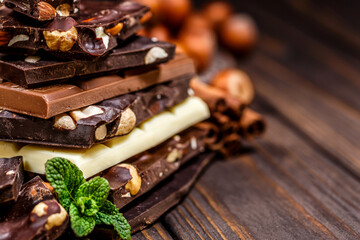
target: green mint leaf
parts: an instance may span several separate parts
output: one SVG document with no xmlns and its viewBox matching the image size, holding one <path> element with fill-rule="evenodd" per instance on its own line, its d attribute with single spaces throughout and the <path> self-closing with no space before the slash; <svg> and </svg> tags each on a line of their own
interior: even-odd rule
<svg viewBox="0 0 360 240">
<path fill-rule="evenodd" d="M 80 199 L 78 198 L 84 197 L 92 199 L 96 204 L 99 208 L 103 205 L 107 198 L 110 190 L 110 187 L 108 181 L 104 178 L 99 177 L 95 177 L 89 181 L 82 184 L 78 189 L 75 196 L 75 199 Z"/>
<path fill-rule="evenodd" d="M 79 197 L 81 198 L 77 199 L 76 204 L 78 207 L 78 208 L 83 215 L 89 216 L 93 216 L 98 212 L 99 208 L 94 200 L 88 197 Z"/>
<path fill-rule="evenodd" d="M 114 204 L 107 200 L 104 204 L 96 214 L 96 223 L 99 224 L 113 225 L 115 230 L 118 232 L 119 236 L 123 239 L 130 240 L 131 238 L 131 228 L 125 217 L 121 214 Z"/>
<path fill-rule="evenodd" d="M 119 211 L 119 210 L 111 201 L 107 200 L 106 200 L 100 209 L 100 213 L 101 212 L 108 215 L 115 215 L 120 212 Z"/>
<path fill-rule="evenodd" d="M 85 216 L 80 213 L 77 207 L 74 203 L 71 203 L 69 212 L 71 224 L 71 227 L 77 237 L 82 237 L 87 235 L 92 232 L 95 226 L 96 221 L 95 220 L 95 216 L 89 217 L 90 216 Z"/>
<path fill-rule="evenodd" d="M 75 194 L 77 190 L 85 181 L 83 174 L 79 168 L 68 160 L 63 158 L 54 158 L 47 161 L 45 165 L 46 174 L 46 178 L 54 188 L 58 196 L 58 199 L 62 206 L 68 211 L 71 203 L 74 199 Z"/>
</svg>

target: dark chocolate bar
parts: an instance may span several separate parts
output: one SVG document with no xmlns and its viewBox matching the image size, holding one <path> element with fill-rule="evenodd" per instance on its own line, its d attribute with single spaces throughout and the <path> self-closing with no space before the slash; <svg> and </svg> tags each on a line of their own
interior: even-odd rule
<svg viewBox="0 0 360 240">
<path fill-rule="evenodd" d="M 10 213 L 6 216 L 6 220 L 0 223 L 0 239 L 9 240 L 15 239 L 19 240 L 42 239 L 56 239 L 65 231 L 68 225 L 69 219 L 68 215 L 65 210 L 56 200 L 48 188 L 46 188 L 45 184 L 40 177 L 35 177 L 35 178 L 26 183 L 22 188 L 17 201 L 10 209 Z"/>
<path fill-rule="evenodd" d="M 9 213 L 7 216 L 7 220 L 11 220 L 22 217 L 28 215 L 35 206 L 39 203 L 46 200 L 53 200 L 55 199 L 53 195 L 46 185 L 44 181 L 38 176 L 32 179 L 24 184 L 21 188 L 18 198 L 15 205 L 11 208 Z"/>
<path fill-rule="evenodd" d="M 212 153 L 205 152 L 193 158 L 184 166 L 165 181 L 164 181 L 157 186 L 150 192 L 127 206 L 121 210 L 131 226 L 132 233 L 142 230 L 153 224 L 170 209 L 180 202 L 189 191 L 205 167 L 210 163 L 214 156 Z M 91 235 L 87 236 L 92 240 L 113 239 L 113 240 L 118 239 L 117 235 L 112 229 L 105 226 L 97 226 Z M 73 235 L 69 231 L 60 238 L 62 240 L 71 239 Z"/>
<path fill-rule="evenodd" d="M 14 157 L 12 158 L 0 158 L 0 204 L 12 202 L 17 200 L 18 195 L 23 182 L 23 164 L 22 157 Z"/>
<path fill-rule="evenodd" d="M 0 113 L 0 140 L 56 146 L 67 147 L 88 148 L 95 144 L 104 142 L 114 137 L 128 134 L 136 127 L 146 120 L 178 104 L 187 98 L 190 78 L 191 76 L 178 79 L 137 92 L 124 95 L 107 100 L 95 105 L 90 106 L 83 109 L 72 111 L 46 120 L 13 113 L 5 110 Z"/>
<path fill-rule="evenodd" d="M 0 56 L 0 78 L 17 84 L 26 88 L 31 88 L 50 83 L 57 83 L 72 78 L 76 76 L 97 75 L 109 72 L 119 71 L 123 69 L 143 66 L 156 65 L 169 61 L 174 57 L 175 47 L 173 44 L 155 41 L 145 37 L 135 37 L 127 41 L 125 45 L 121 45 L 114 49 L 106 56 L 96 61 L 82 61 L 78 60 L 70 61 L 55 60 L 47 55 L 38 56 L 38 60 L 36 63 L 28 62 L 29 57 L 21 55 L 6 55 Z M 157 50 L 162 54 L 155 58 L 151 57 L 153 52 Z"/>
<path fill-rule="evenodd" d="M 88 106 L 113 97 L 147 88 L 153 85 L 169 81 L 177 78 L 196 74 L 192 60 L 187 57 L 179 55 L 173 60 L 167 63 L 157 66 L 156 69 L 142 74 L 124 71 L 124 78 L 117 75 L 106 76 L 87 80 L 82 80 L 76 81 L 74 85 L 70 84 L 61 84 L 33 89 L 25 89 L 13 83 L 5 82 L 0 84 L 0 108 L 19 113 L 40 118 L 47 119 L 62 113 Z M 136 75 L 129 75 L 130 73 Z"/>
<path fill-rule="evenodd" d="M 118 45 L 117 39 L 124 40 L 135 34 L 141 27 L 141 19 L 149 10 L 149 8 L 134 2 L 113 2 L 112 8 L 93 13 L 76 20 L 70 17 L 62 17 L 56 18 L 49 23 L 32 23 L 20 16 L 15 16 L 12 11 L 3 7 L 0 11 L 0 46 L 4 48 L 20 48 L 34 50 L 38 50 L 43 49 L 61 58 L 76 59 L 89 59 L 98 57 L 103 55 Z M 36 63 L 36 58 L 31 60 Z"/>
<path fill-rule="evenodd" d="M 152 191 L 143 197 L 126 207 L 126 209 L 122 209 L 123 214 L 128 221 L 132 228 L 132 233 L 142 230 L 153 223 L 170 209 L 179 203 L 190 190 L 192 186 L 203 170 L 211 161 L 214 157 L 214 153 L 203 153 L 192 159 L 187 164 L 165 181 L 160 184 Z"/>
<path fill-rule="evenodd" d="M 177 135 L 171 139 L 154 148 L 133 157 L 124 163 L 115 166 L 104 172 L 101 176 L 108 180 L 111 188 L 111 198 L 114 204 L 120 209 L 149 191 L 176 171 L 189 160 L 205 150 L 205 146 L 203 141 L 206 136 L 206 131 L 193 127 Z"/>
<path fill-rule="evenodd" d="M 6 7 L 13 9 L 13 10 L 32 18 L 39 21 L 45 21 L 54 19 L 57 16 L 76 16 L 79 12 L 79 7 L 80 0 L 4 0 L 3 2 Z"/>
</svg>

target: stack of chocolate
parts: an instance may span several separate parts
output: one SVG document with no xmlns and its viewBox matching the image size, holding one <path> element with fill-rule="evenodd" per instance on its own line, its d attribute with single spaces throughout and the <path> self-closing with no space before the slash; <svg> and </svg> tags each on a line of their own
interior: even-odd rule
<svg viewBox="0 0 360 240">
<path fill-rule="evenodd" d="M 86 178 L 100 175 L 108 180 L 111 188 L 110 200 L 123 212 L 135 231 L 151 223 L 178 201 L 181 195 L 186 192 L 199 171 L 209 160 L 209 154 L 205 153 L 204 139 L 208 136 L 207 130 L 192 126 L 210 117 L 208 107 L 200 98 L 194 96 L 189 83 L 195 72 L 192 60 L 183 55 L 175 55 L 175 45 L 135 35 L 149 17 L 149 8 L 134 2 L 83 0 L 4 0 L 0 12 L 0 76 L 3 80 L 0 85 L 0 158 L 0 207 L 1 212 L 0 239 L 54 239 L 62 235 L 67 227 L 68 217 L 54 197 L 48 185 L 41 178 L 45 173 L 45 164 L 50 158 L 61 157 L 70 160 L 81 170 Z M 47 213 L 34 215 L 40 209 L 39 204 L 46 204 Z M 36 176 L 29 181 L 23 180 L 23 170 L 29 176 Z M 51 224 L 49 219 L 55 215 L 58 221 Z"/>
</svg>

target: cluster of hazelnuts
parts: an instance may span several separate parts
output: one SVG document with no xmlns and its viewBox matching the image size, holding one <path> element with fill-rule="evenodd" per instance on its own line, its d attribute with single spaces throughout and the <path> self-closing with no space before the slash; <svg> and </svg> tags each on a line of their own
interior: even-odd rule
<svg viewBox="0 0 360 240">
<path fill-rule="evenodd" d="M 139 33 L 149 37 L 155 37 L 160 40 L 173 42 L 177 44 L 177 51 L 185 53 L 193 58 L 199 71 L 206 70 L 210 63 L 219 43 L 224 47 L 230 49 L 232 53 L 243 54 L 248 52 L 254 47 L 257 37 L 257 27 L 251 17 L 245 14 L 240 14 L 234 13 L 231 5 L 224 1 L 220 1 L 210 2 L 197 12 L 193 10 L 191 0 L 136 0 L 139 2 L 150 7 L 153 15 L 149 25 Z"/>
</svg>

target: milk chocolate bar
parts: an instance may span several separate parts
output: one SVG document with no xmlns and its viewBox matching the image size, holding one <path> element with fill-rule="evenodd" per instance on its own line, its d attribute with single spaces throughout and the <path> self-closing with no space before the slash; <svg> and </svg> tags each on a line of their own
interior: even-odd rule
<svg viewBox="0 0 360 240">
<path fill-rule="evenodd" d="M 20 239 L 18 240 L 41 239 L 56 239 L 65 231 L 68 225 L 69 218 L 65 210 L 56 200 L 48 188 L 46 188 L 45 184 L 40 177 L 35 177 L 35 178 L 26 183 L 22 188 L 16 203 L 11 207 L 10 212 L 7 216 L 5 221 L 0 223 L 0 238 L 5 240 Z"/>
<path fill-rule="evenodd" d="M 119 46 L 111 51 L 108 55 L 96 61 L 80 61 L 82 60 L 68 61 L 54 60 L 53 57 L 45 55 L 37 56 L 38 61 L 35 63 L 29 62 L 29 57 L 22 55 L 15 55 L 11 54 L 0 56 L 0 77 L 10 82 L 12 82 L 26 88 L 30 88 L 51 83 L 57 83 L 61 81 L 68 80 L 76 76 L 97 75 L 109 72 L 118 71 L 122 69 L 144 66 L 157 65 L 168 61 L 174 57 L 175 45 L 165 42 L 158 42 L 145 37 L 133 37 L 123 45 Z M 157 57 L 153 57 L 153 53 L 157 51 L 159 53 Z"/>
<path fill-rule="evenodd" d="M 115 166 L 104 172 L 101 176 L 108 180 L 111 188 L 111 198 L 114 204 L 120 209 L 152 189 L 153 188 L 176 171 L 189 160 L 205 150 L 203 139 L 205 138 L 207 133 L 200 129 L 194 128 L 190 128 L 154 148 L 139 154 L 133 157 L 124 163 Z"/>
<path fill-rule="evenodd" d="M 23 166 L 22 157 L 15 157 L 11 158 L 0 158 L 0 204 L 7 203 L 12 201 L 16 201 L 21 187 L 23 182 Z"/>
<path fill-rule="evenodd" d="M 128 134 L 136 127 L 146 120 L 180 103 L 188 97 L 188 92 L 190 76 L 148 88 L 139 92 L 122 95 L 85 108 L 72 111 L 46 120 L 13 113 L 5 110 L 0 113 L 0 140 L 18 142 L 65 147 L 88 148 L 97 143 L 105 142 L 111 138 Z"/>
<path fill-rule="evenodd" d="M 107 99 L 131 92 L 137 91 L 159 83 L 166 82 L 178 77 L 188 76 L 195 73 L 194 66 L 192 60 L 184 56 L 178 56 L 173 60 L 165 64 L 160 65 L 154 70 L 142 74 L 130 75 L 126 71 L 123 77 L 117 75 L 113 75 L 95 78 L 88 80 L 80 80 L 73 84 L 61 84 L 33 89 L 25 89 L 15 84 L 8 82 L 0 83 L 0 108 L 14 112 L 36 117 L 47 119 L 62 113 L 77 109 L 94 104 Z"/>
<path fill-rule="evenodd" d="M 4 0 L 3 2 L 5 6 L 27 16 L 39 21 L 45 21 L 54 19 L 57 16 L 75 16 L 79 11 L 79 6 L 80 0 Z"/>
<path fill-rule="evenodd" d="M 74 59 L 95 58 L 103 55 L 118 45 L 117 39 L 124 40 L 135 34 L 141 27 L 140 19 L 149 11 L 149 8 L 134 2 L 113 2 L 112 8 L 93 13 L 75 20 L 73 17 L 62 17 L 56 18 L 49 23 L 31 23 L 26 19 L 19 16 L 14 16 L 13 11 L 5 8 L 0 9 L 0 45 L 4 48 L 20 48 L 34 50 L 38 50 L 43 49 L 62 58 Z"/>
</svg>

